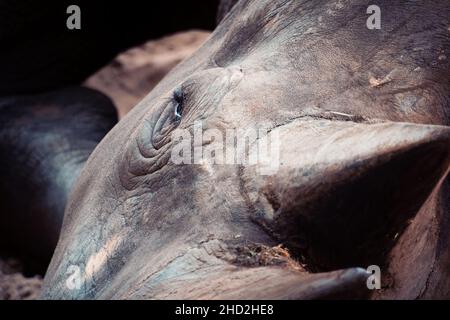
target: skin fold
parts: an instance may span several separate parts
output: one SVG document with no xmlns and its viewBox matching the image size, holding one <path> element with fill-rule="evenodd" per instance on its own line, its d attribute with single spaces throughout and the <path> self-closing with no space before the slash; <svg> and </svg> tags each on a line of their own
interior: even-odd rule
<svg viewBox="0 0 450 320">
<path fill-rule="evenodd" d="M 378 1 L 383 14 L 382 30 L 368 30 L 366 25 L 368 1 L 268 1 L 242 0 L 231 10 L 202 48 L 172 71 L 153 91 L 107 134 L 89 158 L 70 196 L 58 245 L 45 278 L 42 299 L 109 299 L 270 298 L 274 299 L 333 298 L 449 298 L 450 292 L 439 280 L 447 277 L 449 257 L 448 226 L 449 205 L 447 172 L 450 164 L 450 128 L 449 80 L 450 60 L 449 3 L 445 1 Z M 277 134 L 280 138 L 280 166 L 277 172 L 262 176 L 257 165 L 177 165 L 171 162 L 170 153 L 174 144 L 170 134 L 177 129 L 193 129 L 195 121 L 202 121 L 203 129 L 268 128 L 266 138 Z M 394 279 L 374 294 L 365 288 L 368 265 L 379 265 L 385 278 Z M 77 268 L 79 287 L 67 285 L 73 267 Z M 213 146 L 216 141 L 203 141 L 204 146 Z M 418 244 L 417 236 L 428 237 Z M 247 153 L 255 152 L 251 145 Z"/>
</svg>

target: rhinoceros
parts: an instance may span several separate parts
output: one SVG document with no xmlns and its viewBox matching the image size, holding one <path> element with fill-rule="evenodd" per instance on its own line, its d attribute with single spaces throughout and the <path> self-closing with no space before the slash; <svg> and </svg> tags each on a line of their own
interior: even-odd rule
<svg viewBox="0 0 450 320">
<path fill-rule="evenodd" d="M 240 0 L 225 16 L 210 38 L 196 53 L 176 67 L 155 89 L 106 135 L 89 158 L 70 196 L 58 245 L 45 277 L 42 299 L 218 299 L 409 298 L 450 298 L 449 271 L 450 182 L 447 176 L 450 162 L 450 103 L 449 96 L 450 54 L 450 2 L 441 0 L 419 1 L 377 1 L 381 14 L 381 29 L 367 29 L 367 9 L 372 3 L 366 0 L 297 1 L 279 0 Z M 212 161 L 176 162 L 172 156 L 177 144 L 174 132 L 194 133 L 198 128 L 223 133 L 232 129 L 258 130 L 264 127 L 265 132 L 245 148 L 246 157 L 257 153 L 256 143 L 266 140 L 278 145 L 277 167 L 263 171 L 263 164 L 244 161 L 231 165 Z M 201 136 L 191 147 L 220 150 L 222 141 Z M 369 266 L 378 266 L 381 272 L 382 289 L 371 291 Z"/>
</svg>

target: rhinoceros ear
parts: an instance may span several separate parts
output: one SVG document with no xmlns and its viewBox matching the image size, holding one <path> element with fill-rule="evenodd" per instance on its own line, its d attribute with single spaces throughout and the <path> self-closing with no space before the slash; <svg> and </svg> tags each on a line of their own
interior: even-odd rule
<svg viewBox="0 0 450 320">
<path fill-rule="evenodd" d="M 352 266 L 365 266 L 383 263 L 385 257 L 397 238 L 421 207 L 448 170 L 450 162 L 450 127 L 386 122 L 380 123 L 322 120 L 304 118 L 273 129 L 267 137 L 279 139 L 279 168 L 267 176 L 256 175 L 257 166 L 247 167 L 242 177 L 247 200 L 253 211 L 253 218 L 280 239 L 291 251 L 304 259 L 312 270 L 331 270 Z"/>
</svg>

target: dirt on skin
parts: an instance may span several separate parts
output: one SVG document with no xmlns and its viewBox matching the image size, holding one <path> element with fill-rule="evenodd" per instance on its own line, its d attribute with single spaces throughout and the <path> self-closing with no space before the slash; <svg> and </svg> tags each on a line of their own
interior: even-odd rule
<svg viewBox="0 0 450 320">
<path fill-rule="evenodd" d="M 120 118 L 122 117 L 146 96 L 169 71 L 181 61 L 189 56 L 200 47 L 209 35 L 206 31 L 187 31 L 162 38 L 158 40 L 149 41 L 138 47 L 133 48 L 117 56 L 111 63 L 89 78 L 84 85 L 101 91 L 110 97 L 114 102 L 118 110 Z M 38 298 L 42 283 L 42 276 L 25 277 L 22 271 L 22 267 L 20 262 L 14 259 L 0 258 L 0 300 L 22 300 Z"/>
</svg>

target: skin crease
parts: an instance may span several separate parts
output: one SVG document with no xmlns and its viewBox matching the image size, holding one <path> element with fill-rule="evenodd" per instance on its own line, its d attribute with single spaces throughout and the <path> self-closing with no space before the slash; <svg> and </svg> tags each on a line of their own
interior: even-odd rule
<svg viewBox="0 0 450 320">
<path fill-rule="evenodd" d="M 112 298 L 116 299 L 201 298 L 301 298 L 360 297 L 370 293 L 361 289 L 367 279 L 362 269 L 348 269 L 342 273 L 327 273 L 332 270 L 378 264 L 384 267 L 391 262 L 396 279 L 404 279 L 405 260 L 388 255 L 411 241 L 404 238 L 415 224 L 419 226 L 434 218 L 438 228 L 449 213 L 444 199 L 418 222 L 417 215 L 441 189 L 450 162 L 450 109 L 448 91 L 449 67 L 450 47 L 448 27 L 450 4 L 444 1 L 379 1 L 383 16 L 383 29 L 375 31 L 365 28 L 369 1 L 248 1 L 239 2 L 198 52 L 177 67 L 103 139 L 88 161 L 69 201 L 59 243 L 45 278 L 42 298 Z M 171 132 L 177 128 L 191 128 L 195 120 L 202 120 L 204 129 L 251 128 L 265 127 L 281 136 L 280 170 L 268 176 L 258 175 L 258 166 L 175 165 L 170 162 Z M 450 297 L 449 292 L 430 281 L 415 283 L 400 280 L 401 287 L 387 288 L 380 295 L 402 298 L 416 289 L 433 298 Z M 291 258 L 278 263 L 247 260 L 249 251 L 275 246 L 281 243 L 306 266 L 297 267 Z M 441 254 L 434 263 L 447 264 L 449 245 L 438 233 L 429 240 L 439 244 Z M 71 290 L 67 285 L 69 266 L 80 267 L 81 288 Z M 175 118 L 174 92 L 183 91 L 183 113 L 180 121 Z M 423 259 L 420 271 L 429 275 L 428 262 Z M 436 267 L 432 277 L 443 277 Z"/>
</svg>

